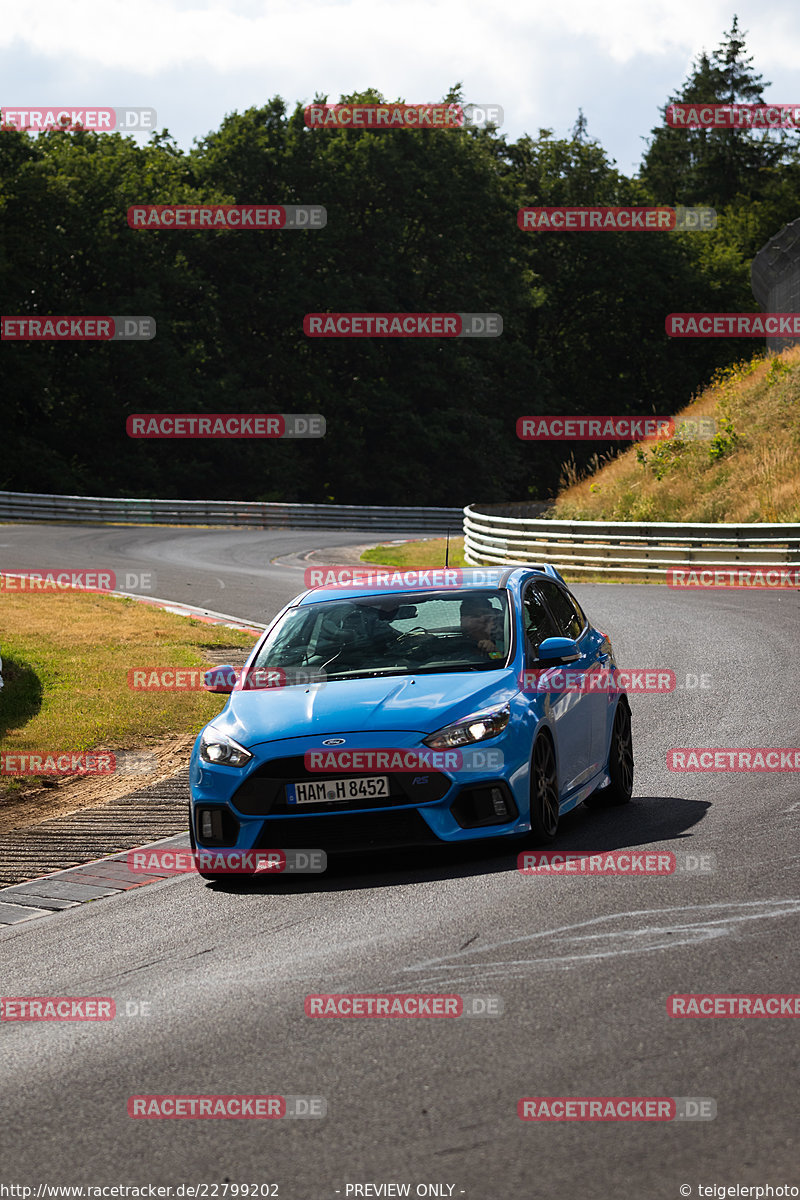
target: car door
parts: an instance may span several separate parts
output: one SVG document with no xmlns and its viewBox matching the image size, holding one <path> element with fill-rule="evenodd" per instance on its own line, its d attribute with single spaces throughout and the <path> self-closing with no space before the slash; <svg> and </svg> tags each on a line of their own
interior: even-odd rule
<svg viewBox="0 0 800 1200">
<path fill-rule="evenodd" d="M 570 637 L 578 643 L 581 658 L 570 667 L 584 677 L 580 707 L 582 734 L 586 741 L 584 759 L 586 780 L 600 770 L 604 756 L 609 704 L 608 689 L 602 686 L 608 663 L 608 655 L 603 653 L 602 644 L 603 638 L 592 628 L 574 597 L 567 590 L 551 580 L 541 580 L 538 584 L 562 636 Z"/>
<path fill-rule="evenodd" d="M 543 700 L 545 713 L 555 734 L 560 794 L 563 796 L 589 777 L 589 766 L 591 747 L 591 717 L 588 696 L 579 690 L 565 690 L 557 678 L 564 675 L 564 669 L 556 667 L 545 668 L 538 658 L 538 646 L 545 638 L 572 635 L 563 632 L 550 607 L 544 600 L 540 585 L 542 581 L 536 580 L 529 583 L 523 594 L 522 609 L 525 640 L 526 669 L 538 672 L 544 670 L 536 689 L 526 693 L 531 701 L 537 698 Z M 547 691 L 546 684 L 550 677 L 560 690 Z M 580 667 L 581 663 L 569 664 L 569 673 L 575 667 Z"/>
</svg>

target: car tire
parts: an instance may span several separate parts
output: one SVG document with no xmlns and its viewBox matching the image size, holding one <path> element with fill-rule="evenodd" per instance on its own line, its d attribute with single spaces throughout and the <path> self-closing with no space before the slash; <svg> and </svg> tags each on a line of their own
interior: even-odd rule
<svg viewBox="0 0 800 1200">
<path fill-rule="evenodd" d="M 615 710 L 611 741 L 609 752 L 608 771 L 610 779 L 608 786 L 593 793 L 585 802 L 588 808 L 612 807 L 626 804 L 631 800 L 633 789 L 634 767 L 630 708 L 626 697 L 622 695 Z"/>
<path fill-rule="evenodd" d="M 559 794 L 557 769 L 553 743 L 548 733 L 541 733 L 535 740 L 532 752 L 530 782 L 530 810 L 531 834 L 537 842 L 551 843 L 556 837 L 559 818 Z"/>
</svg>

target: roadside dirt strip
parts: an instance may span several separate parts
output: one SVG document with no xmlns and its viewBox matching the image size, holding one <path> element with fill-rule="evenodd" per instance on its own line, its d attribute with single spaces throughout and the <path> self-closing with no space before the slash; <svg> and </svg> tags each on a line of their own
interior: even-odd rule
<svg viewBox="0 0 800 1200">
<path fill-rule="evenodd" d="M 126 796 L 8 833 L 2 837 L 2 860 L 0 864 L 0 885 L 12 885 L 101 856 L 114 854 L 188 830 L 189 768 L 184 767 L 170 778 L 137 789 Z M 0 889 L 0 902 L 7 899 L 5 891 Z"/>
</svg>

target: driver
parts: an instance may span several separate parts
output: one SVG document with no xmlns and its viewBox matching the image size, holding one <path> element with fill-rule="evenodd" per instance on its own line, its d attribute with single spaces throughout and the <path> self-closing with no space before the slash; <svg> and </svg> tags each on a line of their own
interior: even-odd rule
<svg viewBox="0 0 800 1200">
<path fill-rule="evenodd" d="M 496 657 L 502 655 L 501 636 L 498 626 L 500 614 L 492 605 L 488 596 L 474 595 L 465 597 L 461 604 L 460 613 L 461 633 L 478 650 L 483 658 Z"/>
</svg>

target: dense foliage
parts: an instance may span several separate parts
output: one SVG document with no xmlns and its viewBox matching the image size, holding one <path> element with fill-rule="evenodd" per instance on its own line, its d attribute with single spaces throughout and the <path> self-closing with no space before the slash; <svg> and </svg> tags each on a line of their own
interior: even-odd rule
<svg viewBox="0 0 800 1200">
<path fill-rule="evenodd" d="M 569 443 L 534 446 L 516 440 L 515 419 L 527 413 L 673 413 L 720 367 L 742 355 L 741 341 L 668 339 L 663 326 L 668 312 L 753 310 L 748 270 L 753 253 L 787 222 L 796 218 L 800 162 L 796 133 L 654 129 L 637 178 L 621 175 L 580 119 L 568 140 L 544 128 L 511 144 L 498 130 L 396 131 L 308 129 L 299 105 L 292 113 L 279 99 L 230 117 L 185 154 L 163 130 L 144 145 L 118 135 L 55 131 L 35 137 L 6 128 L 0 134 L 0 311 L 4 314 L 149 314 L 157 319 L 157 338 L 142 343 L 2 342 L 0 489 L 64 493 L 383 504 L 461 504 L 474 500 L 543 499 L 555 491 Z M 720 214 L 712 233 L 523 233 L 515 220 L 520 205 L 712 204 Z M 135 441 L 126 437 L 125 418 L 135 412 L 323 413 L 329 430 L 324 440 Z M 322 203 L 328 226 L 318 231 L 147 231 L 127 227 L 129 205 L 197 203 Z M 305 312 L 500 312 L 505 330 L 499 339 L 308 339 L 302 331 Z M 717 52 L 701 56 L 677 99 L 763 101 L 763 82 L 752 71 L 736 21 Z M 579 444 L 578 463 L 605 446 Z M 373 91 L 341 99 L 383 100 Z"/>
</svg>

